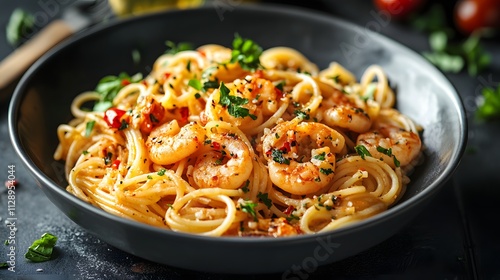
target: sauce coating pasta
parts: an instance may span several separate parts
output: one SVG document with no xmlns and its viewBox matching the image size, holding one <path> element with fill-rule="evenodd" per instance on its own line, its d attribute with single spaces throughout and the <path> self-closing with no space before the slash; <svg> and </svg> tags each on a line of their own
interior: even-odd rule
<svg viewBox="0 0 500 280">
<path fill-rule="evenodd" d="M 389 208 L 403 195 L 413 167 L 421 161 L 422 142 L 419 135 L 420 128 L 409 118 L 394 108 L 395 96 L 381 67 L 372 64 L 359 79 L 335 61 L 322 71 L 297 50 L 285 46 L 263 50 L 252 41 L 237 36 L 232 48 L 214 44 L 200 46 L 196 49 L 163 54 L 155 61 L 153 69 L 146 77 L 122 75 L 103 79 L 95 91 L 81 93 L 74 99 L 71 108 L 74 119 L 67 124 L 60 125 L 57 132 L 60 143 L 54 154 L 55 159 L 65 161 L 68 192 L 87 202 L 115 215 L 174 231 L 211 236 L 263 236 L 280 237 L 329 231 L 375 215 Z M 92 111 L 85 107 L 90 103 L 96 103 Z M 103 96 L 102 89 L 107 87 L 107 96 Z"/>
</svg>

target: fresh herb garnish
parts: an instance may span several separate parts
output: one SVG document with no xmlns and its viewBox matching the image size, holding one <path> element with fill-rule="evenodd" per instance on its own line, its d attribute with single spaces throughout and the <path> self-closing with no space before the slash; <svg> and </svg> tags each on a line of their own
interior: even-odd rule
<svg viewBox="0 0 500 280">
<path fill-rule="evenodd" d="M 53 250 L 58 238 L 50 233 L 44 233 L 41 238 L 34 241 L 25 254 L 25 258 L 33 262 L 41 262 L 50 260 Z"/>
<path fill-rule="evenodd" d="M 126 85 L 130 83 L 135 83 L 140 81 L 144 77 L 140 73 L 130 76 L 126 73 L 122 72 L 117 76 L 110 75 L 102 78 L 98 83 L 96 87 L 95 91 L 99 93 L 100 97 L 99 101 L 94 105 L 93 111 L 103 112 L 112 107 L 113 106 L 112 102 L 120 90 Z"/>
<path fill-rule="evenodd" d="M 85 133 L 85 137 L 89 138 L 95 125 L 95 120 L 93 120 L 86 123 Z"/>
<path fill-rule="evenodd" d="M 289 165 L 290 164 L 290 160 L 284 157 L 284 153 L 286 152 L 279 149 L 272 149 L 271 155 L 273 160 L 278 163 L 283 164 Z"/>
<path fill-rule="evenodd" d="M 486 87 L 482 88 L 481 95 L 477 100 L 477 104 L 476 117 L 480 120 L 491 120 L 500 118 L 500 85 L 495 89 L 490 87 Z"/>
<path fill-rule="evenodd" d="M 310 115 L 307 113 L 303 111 L 299 110 L 295 110 L 294 113 L 296 116 L 304 120 L 308 120 L 310 119 Z"/>
<path fill-rule="evenodd" d="M 362 159 L 365 159 L 365 156 L 372 156 L 365 146 L 361 145 L 358 145 L 354 147 L 355 150 Z"/>
<path fill-rule="evenodd" d="M 320 170 L 320 174 L 321 173 L 325 175 L 329 175 L 333 173 L 334 173 L 333 169 L 329 168 L 320 168 L 319 172 Z"/>
<path fill-rule="evenodd" d="M 191 43 L 185 42 L 180 42 L 176 44 L 175 42 L 171 41 L 166 41 L 165 43 L 168 49 L 167 49 L 165 53 L 171 54 L 175 54 L 182 51 L 193 50 L 193 46 Z"/>
<path fill-rule="evenodd" d="M 239 204 L 241 211 L 245 212 L 251 215 L 254 219 L 254 221 L 257 221 L 257 214 L 255 208 L 258 204 L 259 203 L 254 203 L 250 201 L 244 201 L 246 202 L 242 203 Z"/>
<path fill-rule="evenodd" d="M 268 194 L 269 193 L 264 193 L 260 192 L 257 194 L 257 198 L 259 198 L 259 202 L 260 201 L 266 205 L 269 210 L 272 206 L 272 204 L 273 204 L 271 199 L 269 199 Z"/>
<path fill-rule="evenodd" d="M 398 167 L 400 166 L 400 162 L 398 161 L 396 157 L 392 152 L 392 148 L 388 148 L 388 149 L 381 146 L 377 146 L 376 148 L 378 152 L 382 153 L 390 157 L 393 157 L 394 163 L 396 167 Z"/>
<path fill-rule="evenodd" d="M 157 174 L 157 175 L 161 176 L 165 175 L 166 170 L 164 169 L 162 169 L 158 171 Z"/>
<path fill-rule="evenodd" d="M 196 79 L 190 79 L 188 82 L 188 86 L 192 87 L 197 90 L 200 90 L 201 91 L 203 87 L 202 88 L 202 84 L 200 80 Z"/>
<path fill-rule="evenodd" d="M 233 50 L 232 50 L 230 63 L 239 63 L 242 68 L 246 70 L 255 70 L 262 67 L 260 63 L 260 56 L 264 50 L 260 46 L 250 39 L 246 39 L 242 38 L 239 34 L 235 34 L 235 37 L 232 43 Z"/>
<path fill-rule="evenodd" d="M 0 269 L 7 268 L 10 266 L 5 262 L 1 262 L 0 265 Z"/>
<path fill-rule="evenodd" d="M 33 31 L 35 20 L 34 16 L 20 8 L 16 8 L 12 13 L 6 28 L 6 36 L 7 40 L 11 46 L 17 46 L 21 44 L 23 40 L 25 40 L 27 35 Z"/>
<path fill-rule="evenodd" d="M 321 160 L 321 161 L 325 160 L 326 156 L 326 153 L 324 152 L 319 154 L 318 154 L 313 157 L 314 159 Z"/>
<path fill-rule="evenodd" d="M 248 116 L 254 120 L 258 117 L 252 114 L 251 114 L 247 108 L 241 106 L 249 103 L 248 99 L 236 96 L 230 95 L 230 90 L 222 82 L 219 88 L 220 94 L 220 98 L 219 103 L 222 105 L 227 107 L 229 114 L 237 118 L 243 118 Z"/>
<path fill-rule="evenodd" d="M 241 188 L 244 193 L 248 193 L 250 191 L 249 186 L 250 182 L 248 179 L 245 183 L 245 185 Z"/>
<path fill-rule="evenodd" d="M 490 35 L 485 31 L 472 33 L 464 40 L 454 40 L 455 31 L 447 25 L 446 16 L 443 9 L 440 5 L 436 4 L 430 9 L 428 14 L 422 16 L 414 20 L 413 25 L 418 30 L 429 33 L 429 43 L 432 51 L 422 53 L 428 60 L 444 72 L 457 73 L 466 68 L 469 75 L 473 77 L 490 65 L 491 57 L 482 47 L 480 43 L 480 38 Z"/>
</svg>

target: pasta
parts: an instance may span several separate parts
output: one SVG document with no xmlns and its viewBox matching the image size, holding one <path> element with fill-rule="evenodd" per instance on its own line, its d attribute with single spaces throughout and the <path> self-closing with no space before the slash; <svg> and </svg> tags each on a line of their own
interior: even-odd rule
<svg viewBox="0 0 500 280">
<path fill-rule="evenodd" d="M 95 90 L 79 94 L 70 105 L 74 120 L 59 126 L 57 133 L 60 142 L 54 154 L 54 159 L 65 161 L 65 170 L 68 183 L 67 191 L 84 201 L 115 215 L 169 230 L 209 236 L 265 236 L 278 237 L 330 231 L 376 215 L 394 205 L 403 194 L 413 169 L 421 160 L 422 143 L 419 134 L 421 128 L 409 118 L 394 108 L 395 95 L 381 66 L 373 65 L 366 69 L 360 80 L 335 61 L 322 71 L 297 50 L 287 47 L 276 47 L 264 50 L 252 41 L 237 36 L 231 48 L 214 44 L 203 45 L 194 50 L 184 50 L 159 56 L 147 77 L 122 75 L 103 78 Z"/>
</svg>

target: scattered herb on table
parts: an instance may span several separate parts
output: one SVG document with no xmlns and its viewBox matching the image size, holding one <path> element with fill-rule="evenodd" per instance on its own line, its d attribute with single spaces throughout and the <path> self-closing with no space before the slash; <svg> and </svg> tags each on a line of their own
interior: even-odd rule
<svg viewBox="0 0 500 280">
<path fill-rule="evenodd" d="M 481 120 L 487 120 L 500 119 L 500 84 L 496 89 L 489 87 L 484 87 L 482 90 L 482 95 L 478 98 L 477 103 L 476 117 Z"/>
<path fill-rule="evenodd" d="M 34 241 L 32 245 L 28 249 L 28 250 L 25 254 L 25 258 L 33 262 L 42 262 L 50 260 L 52 255 L 53 249 L 56 244 L 58 238 L 50 233 L 44 233 L 41 238 Z"/>
<path fill-rule="evenodd" d="M 13 11 L 7 24 L 6 31 L 6 36 L 7 40 L 12 46 L 16 46 L 20 45 L 27 35 L 29 35 L 33 30 L 35 22 L 34 16 L 20 8 L 18 8 Z"/>
</svg>

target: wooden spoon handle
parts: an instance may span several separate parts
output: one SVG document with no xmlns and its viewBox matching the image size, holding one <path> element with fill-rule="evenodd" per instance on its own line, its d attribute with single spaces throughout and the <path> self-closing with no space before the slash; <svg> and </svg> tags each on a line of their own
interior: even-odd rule
<svg viewBox="0 0 500 280">
<path fill-rule="evenodd" d="M 70 26 L 62 20 L 54 20 L 40 31 L 36 36 L 31 39 L 14 51 L 2 61 L 0 63 L 0 91 L 2 96 L 6 94 L 2 91 L 12 88 L 12 84 L 17 81 L 34 62 L 58 43 L 73 34 L 74 32 Z"/>
</svg>

